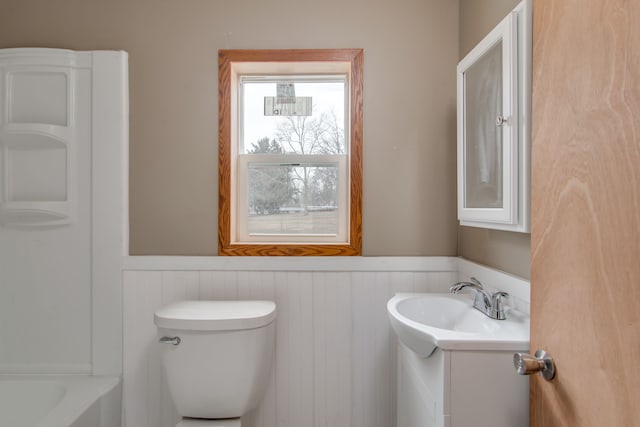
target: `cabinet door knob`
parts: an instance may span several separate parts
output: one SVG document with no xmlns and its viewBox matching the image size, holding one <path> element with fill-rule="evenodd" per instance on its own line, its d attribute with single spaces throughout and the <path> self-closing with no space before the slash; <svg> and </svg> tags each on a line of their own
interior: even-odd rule
<svg viewBox="0 0 640 427">
<path fill-rule="evenodd" d="M 507 119 L 504 117 L 499 115 L 499 116 L 496 117 L 496 126 L 501 127 L 505 122 L 506 124 Z"/>
<path fill-rule="evenodd" d="M 533 356 L 525 353 L 515 353 L 513 357 L 514 365 L 518 374 L 523 375 L 530 375 L 537 372 L 544 378 L 549 381 L 555 377 L 555 366 L 552 357 L 543 350 L 537 350 Z"/>
</svg>

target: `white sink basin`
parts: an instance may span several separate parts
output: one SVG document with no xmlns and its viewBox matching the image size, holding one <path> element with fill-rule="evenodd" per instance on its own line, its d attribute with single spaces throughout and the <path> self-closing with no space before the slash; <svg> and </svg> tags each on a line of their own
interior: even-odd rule
<svg viewBox="0 0 640 427">
<path fill-rule="evenodd" d="M 493 320 L 472 307 L 473 300 L 468 295 L 456 294 L 398 294 L 389 300 L 387 308 L 391 325 L 398 337 L 404 344 L 423 357 L 429 357 L 438 347 L 447 350 L 529 350 L 529 317 L 514 310 L 507 311 L 507 320 Z"/>
</svg>

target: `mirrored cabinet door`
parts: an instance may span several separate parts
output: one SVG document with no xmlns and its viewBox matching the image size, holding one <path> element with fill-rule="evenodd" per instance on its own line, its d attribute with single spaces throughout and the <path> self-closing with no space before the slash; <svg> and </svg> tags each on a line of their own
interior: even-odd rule
<svg viewBox="0 0 640 427">
<path fill-rule="evenodd" d="M 495 119 L 503 116 L 503 76 L 502 69 L 503 44 L 501 39 L 466 69 L 464 73 L 464 118 L 465 145 L 463 145 L 465 189 L 464 200 L 466 208 L 500 208 L 504 207 L 503 186 L 504 182 L 503 175 L 503 126 L 496 125 Z"/>
<path fill-rule="evenodd" d="M 528 160 L 528 121 L 525 117 L 530 108 L 524 104 L 530 99 L 524 92 L 531 89 L 526 83 L 528 74 L 526 68 L 531 65 L 525 59 L 528 52 L 526 45 L 528 38 L 522 32 L 528 28 L 524 1 L 495 28 L 459 63 L 457 71 L 458 99 L 458 216 L 462 225 L 528 232 Z"/>
</svg>

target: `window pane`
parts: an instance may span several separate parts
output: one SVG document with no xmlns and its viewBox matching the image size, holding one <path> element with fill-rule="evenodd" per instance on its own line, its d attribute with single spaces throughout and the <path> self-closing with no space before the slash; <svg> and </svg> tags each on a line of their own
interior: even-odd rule
<svg viewBox="0 0 640 427">
<path fill-rule="evenodd" d="M 291 80 L 293 97 L 276 97 L 282 90 L 275 81 L 242 81 L 242 137 L 240 143 L 240 152 L 245 154 L 260 153 L 324 154 L 345 154 L 345 81 L 333 81 L 299 81 Z M 265 115 L 265 99 L 270 102 L 270 108 L 276 99 L 281 99 L 284 104 L 275 109 L 276 113 L 283 115 Z M 309 112 L 303 105 L 310 100 L 311 115 L 284 115 L 289 114 Z"/>
<path fill-rule="evenodd" d="M 465 72 L 465 86 L 466 144 L 465 149 L 466 169 L 465 173 L 466 181 L 465 208 L 499 208 L 503 206 L 502 133 L 502 128 L 496 126 L 496 117 L 502 115 L 502 41 L 493 47 L 481 58 Z"/>
<path fill-rule="evenodd" d="M 270 165 L 249 163 L 248 172 L 248 234 L 294 234 L 333 235 L 338 234 L 338 164 L 320 165 L 306 164 L 286 165 L 276 164 Z"/>
</svg>

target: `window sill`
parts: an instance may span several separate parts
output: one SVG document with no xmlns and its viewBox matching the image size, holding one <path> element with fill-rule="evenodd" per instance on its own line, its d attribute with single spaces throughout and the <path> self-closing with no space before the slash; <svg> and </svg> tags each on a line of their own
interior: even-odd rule
<svg viewBox="0 0 640 427">
<path fill-rule="evenodd" d="M 219 255 L 222 256 L 357 256 L 361 255 L 361 250 L 355 246 L 343 244 L 328 244 L 324 245 L 296 244 L 237 244 L 223 245 L 221 244 L 219 248 Z"/>
</svg>

